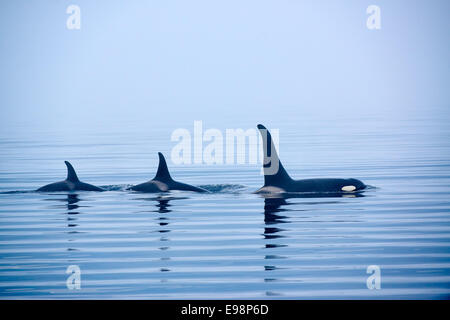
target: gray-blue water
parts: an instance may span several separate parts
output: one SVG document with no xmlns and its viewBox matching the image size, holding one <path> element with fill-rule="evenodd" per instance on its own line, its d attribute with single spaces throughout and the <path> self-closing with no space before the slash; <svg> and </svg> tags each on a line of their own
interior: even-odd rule
<svg viewBox="0 0 450 320">
<path fill-rule="evenodd" d="M 175 143 L 169 140 L 172 131 L 181 126 L 192 131 L 193 121 L 177 123 L 161 122 L 159 126 L 147 126 L 124 123 L 119 129 L 97 126 L 49 130 L 42 126 L 2 130 L 0 141 L 0 297 L 4 299 L 31 298 L 80 298 L 195 299 L 200 298 L 299 299 L 447 299 L 450 293 L 450 135 L 448 111 L 436 109 L 404 113 L 383 112 L 360 116 L 357 112 L 340 116 L 338 112 L 330 117 L 289 115 L 272 122 L 261 122 L 271 128 L 280 128 L 280 159 L 293 178 L 330 177 L 351 177 L 360 179 L 372 187 L 363 193 L 364 197 L 298 198 L 268 201 L 253 192 L 263 184 L 259 165 L 174 165 L 170 160 L 170 152 Z M 156 171 L 158 150 L 165 153 L 172 176 L 178 180 L 208 188 L 212 194 L 177 192 L 166 194 L 141 194 L 124 190 L 127 186 L 150 180 Z M 67 175 L 63 160 L 70 160 L 83 181 L 108 188 L 104 193 L 89 192 L 41 194 L 30 191 L 48 183 L 61 180 Z M 67 269 L 72 264 L 81 269 L 81 288 L 71 290 L 66 286 Z M 381 289 L 368 290 L 367 283 L 369 265 L 379 266 L 381 273 Z M 261 119 L 246 118 L 244 122 L 222 120 L 216 128 L 254 128 Z M 216 123 L 204 121 L 204 129 L 215 127 Z"/>
</svg>

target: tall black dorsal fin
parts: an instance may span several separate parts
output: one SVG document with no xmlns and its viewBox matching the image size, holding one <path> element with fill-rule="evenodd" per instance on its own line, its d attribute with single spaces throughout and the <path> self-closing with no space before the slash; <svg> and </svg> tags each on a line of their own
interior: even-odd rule
<svg viewBox="0 0 450 320">
<path fill-rule="evenodd" d="M 257 127 L 259 130 L 262 137 L 263 143 L 264 161 L 263 159 L 264 177 L 264 186 L 282 186 L 286 183 L 292 181 L 292 180 L 284 168 L 278 156 L 277 152 L 273 143 L 271 135 L 269 131 L 262 125 L 258 123 Z"/>
<path fill-rule="evenodd" d="M 155 178 L 154 176 L 154 180 L 162 181 L 163 182 L 167 181 L 171 181 L 172 179 L 168 170 L 167 164 L 165 159 L 162 153 L 160 152 L 158 152 L 159 160 L 159 164 L 157 172 Z"/>
<path fill-rule="evenodd" d="M 67 167 L 68 172 L 66 180 L 73 182 L 79 182 L 79 180 L 75 171 L 72 165 L 67 161 L 65 161 L 65 163 Z"/>
</svg>

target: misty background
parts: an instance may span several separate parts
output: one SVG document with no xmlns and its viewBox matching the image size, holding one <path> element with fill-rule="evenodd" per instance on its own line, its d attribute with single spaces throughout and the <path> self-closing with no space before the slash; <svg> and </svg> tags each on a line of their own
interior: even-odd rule
<svg viewBox="0 0 450 320">
<path fill-rule="evenodd" d="M 391 149 L 371 146 L 363 134 L 377 135 L 381 139 L 402 127 L 405 134 L 413 133 L 420 126 L 423 146 L 449 133 L 449 34 L 449 1 L 196 1 L 73 1 L 3 1 L 0 6 L 0 82 L 0 138 L 12 145 L 39 137 L 41 143 L 60 146 L 46 159 L 62 160 L 75 155 L 87 157 L 87 149 L 65 153 L 64 145 L 88 143 L 109 144 L 136 142 L 136 155 L 146 146 L 144 158 L 156 161 L 156 151 L 168 153 L 175 143 L 170 141 L 171 132 L 181 127 L 192 131 L 194 120 L 202 120 L 204 128 L 255 128 L 257 122 L 280 130 L 281 149 L 304 150 L 301 156 L 306 163 L 318 160 L 307 156 L 313 153 L 322 158 L 327 157 L 327 150 L 308 150 L 308 143 L 319 145 L 321 141 L 338 146 L 345 137 L 366 148 L 364 157 L 355 160 L 360 164 L 371 157 L 394 158 Z M 68 5 L 77 4 L 81 10 L 81 30 L 69 30 L 66 26 Z M 366 26 L 368 6 L 374 4 L 381 8 L 381 30 L 369 30 Z M 4 147 L 0 160 L 5 171 L 14 161 L 27 159 L 27 153 L 15 158 L 17 150 Z M 301 132 L 309 136 L 286 148 L 283 137 Z M 450 145 L 441 143 L 437 147 L 446 158 L 449 154 Z M 409 156 L 420 149 L 420 145 L 408 148 Z M 136 140 L 145 136 L 140 146 Z M 331 122 L 338 129 L 329 129 Z"/>
<path fill-rule="evenodd" d="M 269 113 L 294 112 L 300 121 L 303 113 L 333 114 L 348 113 L 370 114 L 371 109 L 384 109 L 390 113 L 406 113 L 419 109 L 447 108 L 449 75 L 449 1 L 441 1 L 164 1 L 73 1 L 3 1 L 0 9 L 1 117 L 2 132 L 16 125 L 59 127 L 68 131 L 70 126 L 111 126 L 119 130 L 123 121 L 131 121 L 146 125 L 184 121 L 190 124 L 196 119 L 216 121 L 219 116 L 227 116 L 231 122 L 242 117 L 250 117 L 252 122 L 272 119 Z M 381 30 L 368 30 L 366 9 L 371 3 L 381 7 Z M 67 8 L 72 3 L 81 8 L 81 30 L 66 29 Z"/>
</svg>

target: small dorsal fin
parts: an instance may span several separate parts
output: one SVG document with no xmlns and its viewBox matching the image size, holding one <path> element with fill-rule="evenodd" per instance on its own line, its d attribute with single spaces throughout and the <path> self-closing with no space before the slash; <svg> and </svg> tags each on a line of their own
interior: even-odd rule
<svg viewBox="0 0 450 320">
<path fill-rule="evenodd" d="M 165 159 L 162 153 L 160 152 L 158 152 L 159 160 L 159 164 L 158 169 L 156 175 L 153 180 L 157 180 L 162 182 L 171 181 L 172 179 L 168 170 L 167 164 Z"/>
<path fill-rule="evenodd" d="M 273 143 L 271 135 L 269 131 L 262 125 L 258 123 L 257 127 L 259 130 L 263 140 L 263 144 L 264 158 L 263 162 L 264 176 L 264 186 L 282 186 L 291 181 L 292 180 L 284 168 L 278 156 L 277 152 Z"/>
<path fill-rule="evenodd" d="M 67 167 L 68 172 L 66 180 L 73 182 L 78 182 L 79 180 L 75 171 L 72 165 L 67 161 L 65 161 L 65 163 Z"/>
</svg>

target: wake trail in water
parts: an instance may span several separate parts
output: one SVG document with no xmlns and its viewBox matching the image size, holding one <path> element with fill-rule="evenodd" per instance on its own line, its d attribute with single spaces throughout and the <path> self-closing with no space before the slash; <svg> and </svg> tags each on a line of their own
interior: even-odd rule
<svg viewBox="0 0 450 320">
<path fill-rule="evenodd" d="M 107 185 L 99 186 L 106 191 L 128 191 L 130 190 L 126 190 L 134 185 L 128 184 L 121 184 L 117 185 Z"/>
<path fill-rule="evenodd" d="M 21 194 L 32 193 L 36 191 L 34 190 L 16 190 L 12 191 L 6 191 L 0 192 L 0 194 Z"/>
<path fill-rule="evenodd" d="M 247 189 L 247 187 L 243 185 L 237 184 L 211 184 L 207 185 L 202 185 L 198 186 L 200 187 L 211 192 L 212 193 L 239 193 L 246 189 Z"/>
</svg>

